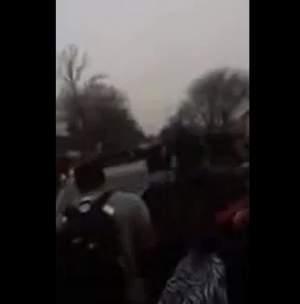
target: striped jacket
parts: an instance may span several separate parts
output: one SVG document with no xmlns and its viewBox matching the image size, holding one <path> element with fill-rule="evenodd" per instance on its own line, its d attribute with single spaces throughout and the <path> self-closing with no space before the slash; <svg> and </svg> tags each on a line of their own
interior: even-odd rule
<svg viewBox="0 0 300 304">
<path fill-rule="evenodd" d="M 166 286 L 159 301 L 159 304 L 228 304 L 227 298 L 225 279 L 225 269 L 221 260 L 214 254 L 210 255 L 200 262 L 196 255 L 191 253 L 180 262 L 172 278 L 168 281 Z"/>
</svg>

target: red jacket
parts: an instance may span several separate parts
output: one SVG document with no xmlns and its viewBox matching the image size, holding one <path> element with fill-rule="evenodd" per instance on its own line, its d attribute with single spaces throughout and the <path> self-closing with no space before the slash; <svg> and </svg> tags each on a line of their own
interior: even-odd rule
<svg viewBox="0 0 300 304">
<path fill-rule="evenodd" d="M 229 228 L 235 230 L 239 230 L 243 228 L 248 225 L 249 221 L 249 206 L 248 199 L 246 198 L 230 204 L 224 209 L 220 211 L 216 214 L 216 222 L 218 226 L 221 226 Z"/>
</svg>

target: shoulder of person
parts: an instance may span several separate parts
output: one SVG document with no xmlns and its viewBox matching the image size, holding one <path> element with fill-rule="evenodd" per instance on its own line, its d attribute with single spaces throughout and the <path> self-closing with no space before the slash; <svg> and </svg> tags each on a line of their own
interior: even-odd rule
<svg viewBox="0 0 300 304">
<path fill-rule="evenodd" d="M 138 195 L 134 193 L 122 191 L 116 191 L 112 194 L 111 198 L 114 199 L 127 200 L 125 201 L 131 202 L 137 204 L 143 203 L 143 202 L 142 198 Z"/>
<path fill-rule="evenodd" d="M 117 206 L 115 205 L 122 206 L 127 206 L 125 207 L 134 218 L 139 221 L 149 217 L 149 211 L 146 204 L 142 198 L 136 194 L 135 193 L 121 192 L 117 192 L 113 198 L 112 197 L 112 205 Z M 120 202 L 121 203 L 116 203 L 116 202 Z M 115 203 L 113 203 L 114 200 Z"/>
</svg>

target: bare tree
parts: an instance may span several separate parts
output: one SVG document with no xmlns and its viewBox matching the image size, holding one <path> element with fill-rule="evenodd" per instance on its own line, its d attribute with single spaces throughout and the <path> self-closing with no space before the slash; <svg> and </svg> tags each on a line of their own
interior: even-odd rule
<svg viewBox="0 0 300 304">
<path fill-rule="evenodd" d="M 64 49 L 58 57 L 58 74 L 63 82 L 63 86 L 60 98 L 63 103 L 63 107 L 67 115 L 68 125 L 69 132 L 75 133 L 79 138 L 85 126 L 85 120 L 84 113 L 80 104 L 80 82 L 83 72 L 87 65 L 87 53 L 80 54 L 78 47 L 74 45 L 71 45 Z"/>
<path fill-rule="evenodd" d="M 59 72 L 64 84 L 59 97 L 67 116 L 67 122 L 69 133 L 80 141 L 83 149 L 87 152 L 94 149 L 100 141 L 104 150 L 111 150 L 116 151 L 135 144 L 143 137 L 143 133 L 129 111 L 127 98 L 119 90 L 103 81 L 106 75 L 102 74 L 96 74 L 89 78 L 84 83 L 82 80 L 82 75 L 87 65 L 87 54 L 80 56 L 78 48 L 74 46 L 70 46 L 61 53 L 59 65 Z"/>
<path fill-rule="evenodd" d="M 70 46 L 63 50 L 60 55 L 58 59 L 59 72 L 60 76 L 64 82 L 68 85 L 71 90 L 75 93 L 78 87 L 78 84 L 81 79 L 82 74 L 87 65 L 87 54 L 83 53 L 80 57 L 80 53 L 78 47 L 74 45 L 70 45 Z"/>
<path fill-rule="evenodd" d="M 82 98 L 84 102 L 83 106 L 87 123 L 86 135 L 89 139 L 92 145 L 98 142 L 102 142 L 103 150 L 118 151 L 135 146 L 143 137 L 143 133 L 129 110 L 127 97 L 115 87 L 99 81 L 100 82 L 93 82 L 86 86 L 82 94 Z"/>
<path fill-rule="evenodd" d="M 249 102 L 249 84 L 248 75 L 244 72 L 236 70 L 226 69 L 220 69 L 209 73 L 200 78 L 196 79 L 189 88 L 187 100 L 183 102 L 174 118 L 177 122 L 190 127 L 199 128 L 208 130 L 225 127 L 229 124 L 232 111 L 242 102 Z"/>
</svg>

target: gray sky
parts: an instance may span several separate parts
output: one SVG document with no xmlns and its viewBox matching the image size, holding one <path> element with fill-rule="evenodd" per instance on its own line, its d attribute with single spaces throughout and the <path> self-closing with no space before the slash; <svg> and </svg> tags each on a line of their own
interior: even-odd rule
<svg viewBox="0 0 300 304">
<path fill-rule="evenodd" d="M 187 87 L 194 78 L 213 68 L 228 66 L 236 68 L 249 69 L 249 0 L 56 0 L 56 34 L 57 52 L 73 42 L 83 51 L 89 54 L 89 64 L 87 75 L 99 72 L 108 73 L 110 81 L 126 93 L 130 100 L 132 111 L 144 129 L 149 132 L 154 132 L 158 130 L 183 97 Z"/>
</svg>

